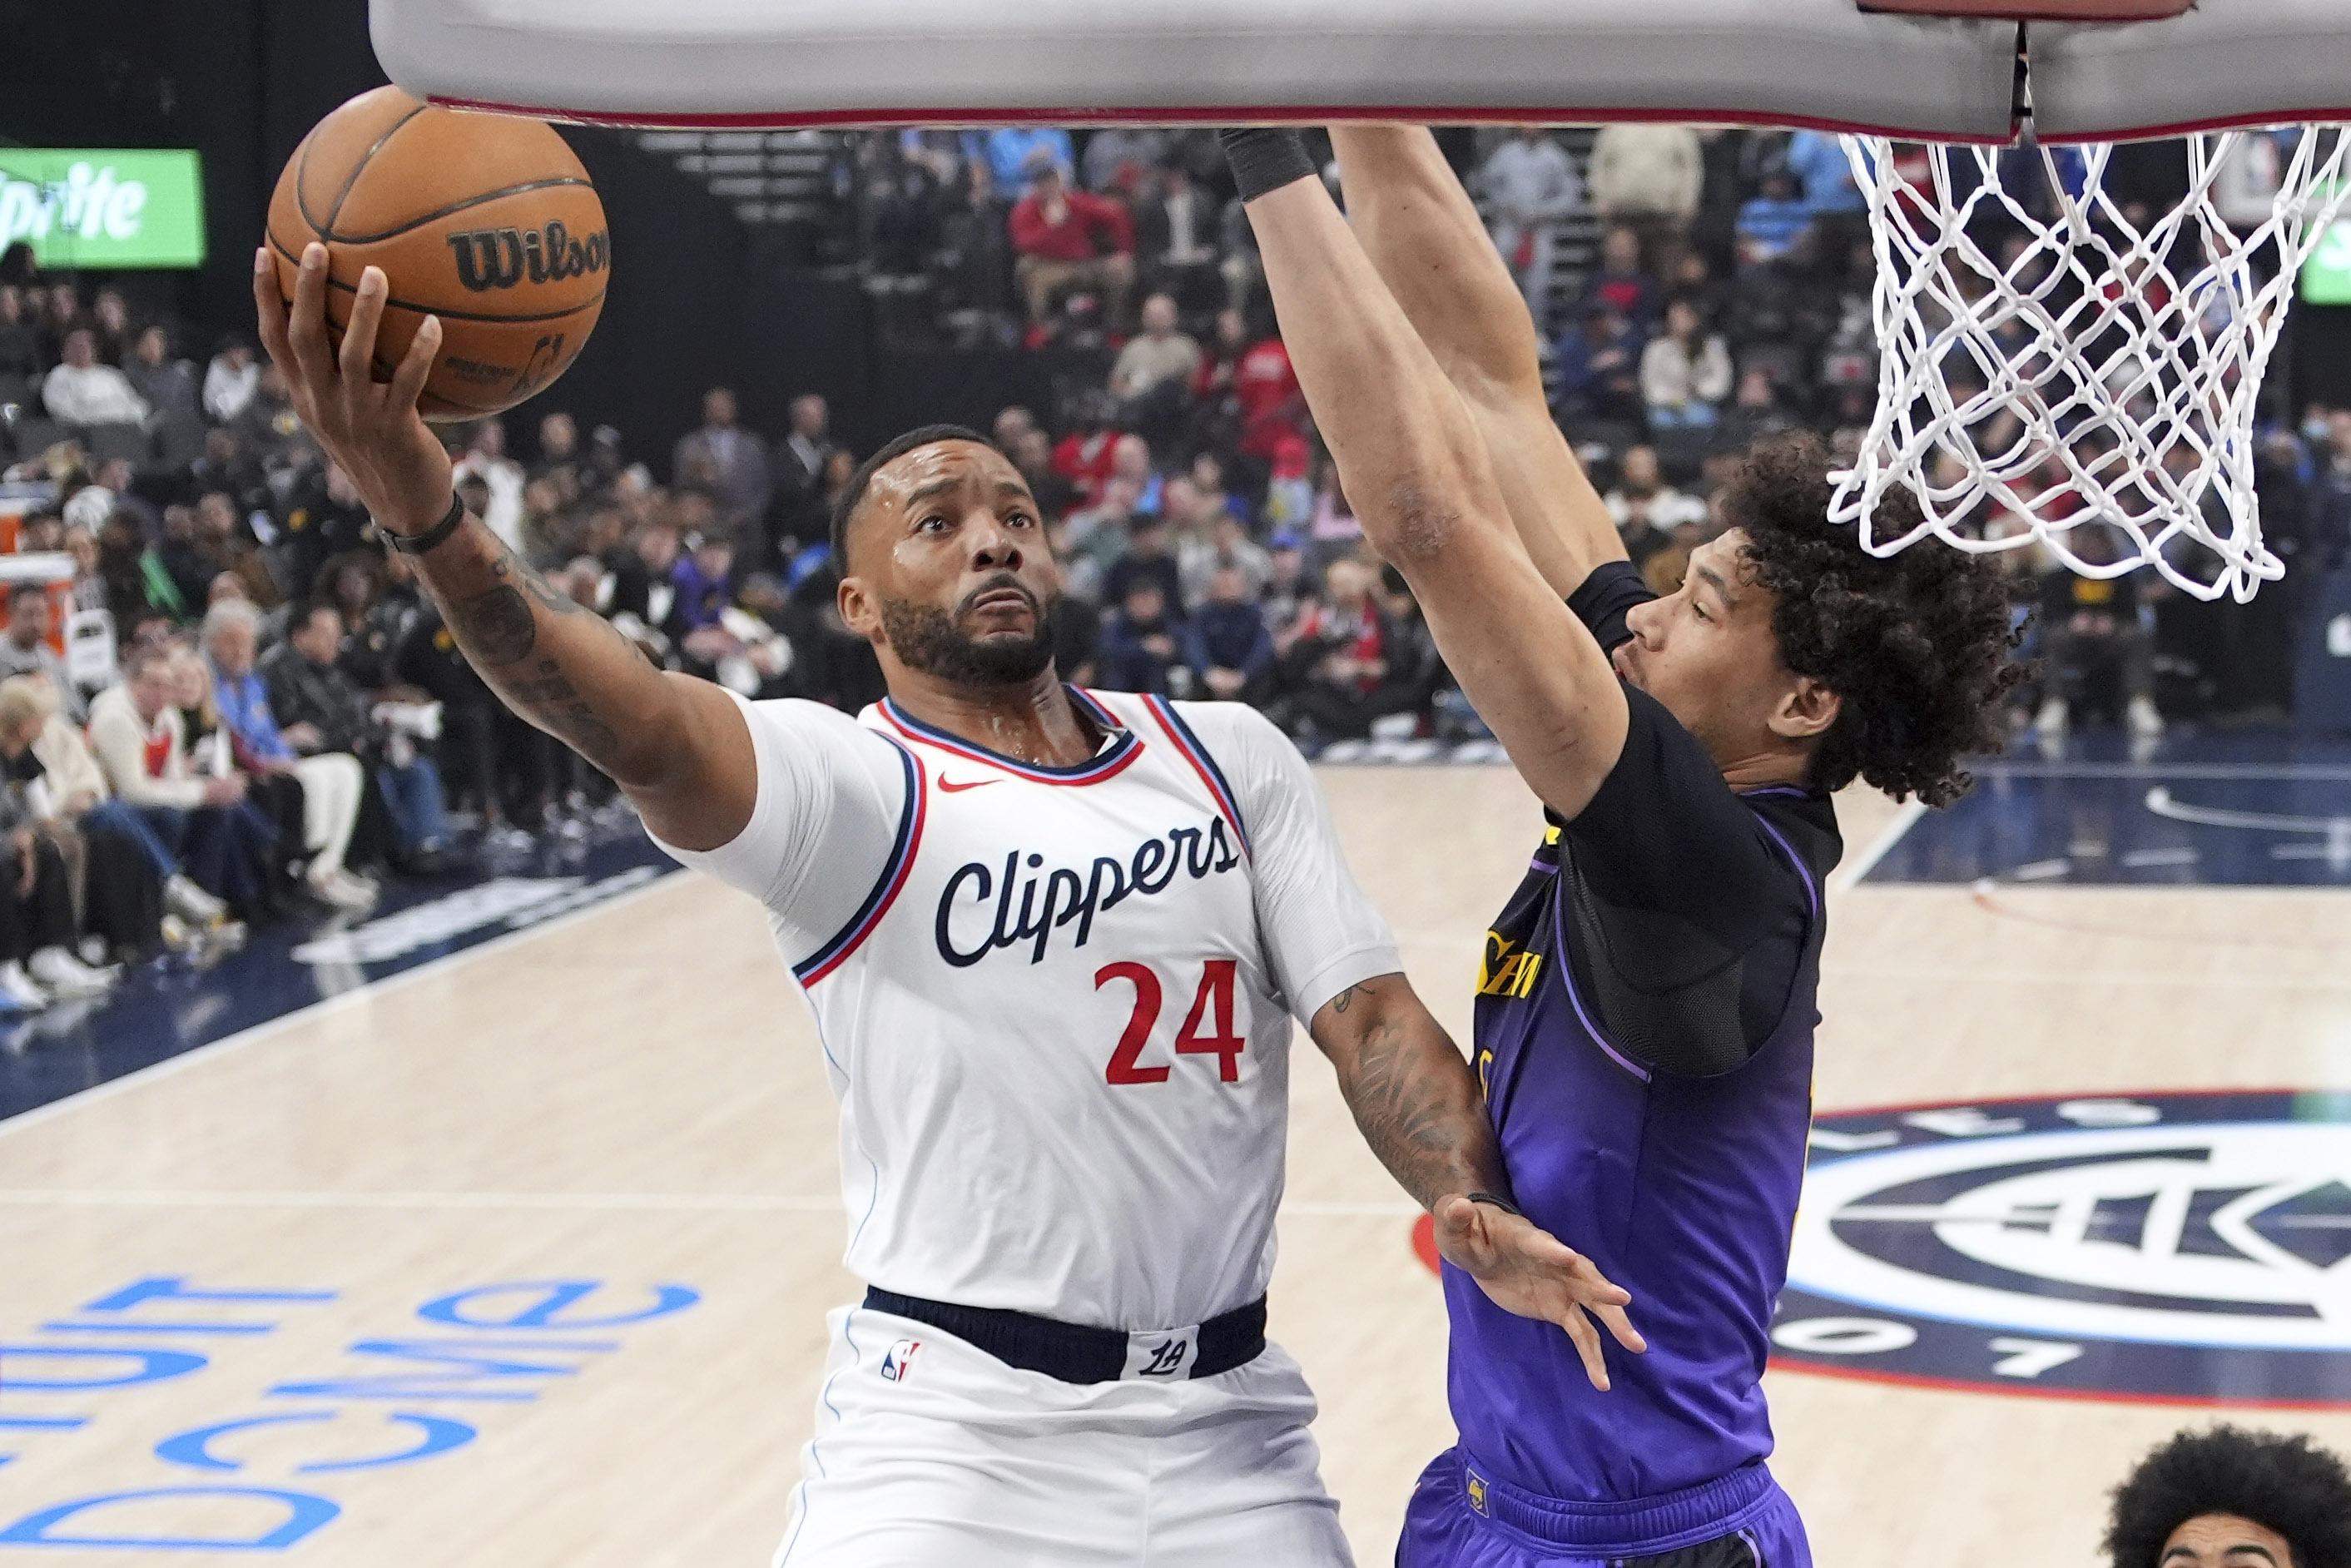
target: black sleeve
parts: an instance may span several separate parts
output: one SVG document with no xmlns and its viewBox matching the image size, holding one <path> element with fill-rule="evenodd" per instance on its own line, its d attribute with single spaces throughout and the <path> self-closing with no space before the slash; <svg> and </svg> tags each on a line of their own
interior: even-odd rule
<svg viewBox="0 0 2351 1568">
<path fill-rule="evenodd" d="M 1609 560 L 1595 568 L 1568 598 L 1568 606 L 1593 633 L 1604 653 L 1611 653 L 1630 635 L 1625 619 L 1630 610 L 1659 597 L 1645 581 L 1638 568 L 1628 560 Z"/>
<path fill-rule="evenodd" d="M 1759 809 L 1731 791 L 1704 747 L 1654 697 L 1627 686 L 1629 722 L 1624 752 L 1597 793 L 1573 821 L 1562 823 L 1562 912 L 1577 981 L 1595 1001 L 1602 1028 L 1618 1047 L 1654 1067 L 1682 1075 L 1709 1075 L 1738 1068 L 1776 1029 L 1806 953 L 1814 913 L 1806 876 L 1776 843 Z M 1613 599 L 1599 613 L 1621 625 L 1624 602 Z M 1798 809 L 1826 810 L 1826 804 L 1797 799 Z"/>
</svg>

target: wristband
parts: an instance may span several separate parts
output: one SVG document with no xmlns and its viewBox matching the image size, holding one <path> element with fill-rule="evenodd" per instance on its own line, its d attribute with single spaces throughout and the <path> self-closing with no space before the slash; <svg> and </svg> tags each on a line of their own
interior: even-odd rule
<svg viewBox="0 0 2351 1568">
<path fill-rule="evenodd" d="M 1317 172 L 1299 132 L 1292 129 L 1261 129 L 1221 130 L 1217 136 L 1235 176 L 1240 198 L 1246 203 L 1301 179 L 1313 177 Z"/>
<path fill-rule="evenodd" d="M 421 555 L 444 542 L 457 531 L 467 516 L 463 500 L 453 492 L 450 508 L 442 520 L 430 529 L 414 536 L 403 536 L 378 526 L 378 530 L 390 549 L 413 556 Z"/>
<path fill-rule="evenodd" d="M 1512 1203 L 1496 1195 L 1477 1190 L 1467 1195 L 1470 1202 L 1494 1207 L 1513 1217 L 1524 1218 L 1523 1211 Z"/>
</svg>

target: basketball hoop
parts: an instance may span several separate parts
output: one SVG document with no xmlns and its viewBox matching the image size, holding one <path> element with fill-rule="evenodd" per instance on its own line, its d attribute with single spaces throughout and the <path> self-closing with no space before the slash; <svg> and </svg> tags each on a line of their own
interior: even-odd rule
<svg viewBox="0 0 2351 1568">
<path fill-rule="evenodd" d="M 2022 150 L 2043 189 L 2020 193 L 2002 178 L 2002 150 L 1934 146 L 1907 158 L 1888 138 L 1848 135 L 1844 141 L 1868 204 L 1876 247 L 1875 322 L 1881 351 L 1878 407 L 1854 467 L 1841 476 L 1831 519 L 1858 528 L 1865 549 L 1888 555 L 1932 533 L 1961 550 L 1990 551 L 2040 545 L 2077 573 L 2105 578 L 2147 565 L 2196 598 L 2247 600 L 2284 569 L 2261 538 L 2253 433 L 2261 387 L 2302 267 L 2351 194 L 2346 167 L 2351 137 L 2313 126 L 2284 160 L 2270 218 L 2247 233 L 2233 231 L 2216 205 L 2215 179 L 2254 131 L 2189 136 L 2189 194 L 2168 211 L 2134 221 L 2104 185 L 2112 144 Z M 1882 538 L 1872 528 L 1879 502 L 1897 485 L 1917 496 L 1925 519 L 1907 532 Z M 1985 250 L 1985 235 L 2001 235 L 2001 255 Z"/>
</svg>

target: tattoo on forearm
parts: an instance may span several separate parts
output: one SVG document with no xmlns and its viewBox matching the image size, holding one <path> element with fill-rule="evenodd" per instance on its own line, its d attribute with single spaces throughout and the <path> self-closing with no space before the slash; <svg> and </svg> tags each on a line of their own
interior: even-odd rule
<svg viewBox="0 0 2351 1568">
<path fill-rule="evenodd" d="M 594 764 L 609 760 L 620 747 L 617 733 L 602 721 L 562 671 L 559 660 L 543 659 L 537 663 L 535 677 L 509 677 L 497 683 L 513 703 L 537 716 L 549 729 Z"/>
<path fill-rule="evenodd" d="M 465 650 L 483 664 L 498 666 L 514 664 L 528 656 L 536 642 L 536 619 L 528 601 L 517 588 L 502 585 L 479 595 L 455 601 L 451 606 L 453 628 Z"/>
<path fill-rule="evenodd" d="M 606 769 L 621 749 L 621 738 L 566 674 L 561 659 L 541 655 L 527 669 L 517 669 L 538 649 L 538 612 L 569 618 L 584 612 L 585 607 L 553 586 L 510 550 L 502 550 L 486 567 L 497 585 L 464 598 L 437 591 L 460 646 L 485 678 L 516 711 L 569 745 L 592 764 Z M 625 647 L 635 647 L 617 629 L 599 618 L 598 624 Z"/>
<path fill-rule="evenodd" d="M 537 642 L 535 606 L 566 617 L 581 612 L 584 607 L 547 582 L 542 576 L 508 550 L 491 562 L 490 573 L 500 580 L 499 586 L 452 603 L 454 629 L 464 644 L 485 664 L 502 665 L 517 663 L 530 654 Z"/>
<path fill-rule="evenodd" d="M 1341 1084 L 1360 1131 L 1384 1166 L 1425 1207 L 1448 1193 L 1502 1189 L 1499 1162 L 1491 1130 L 1468 1067 L 1439 1032 L 1434 1038 L 1440 1050 L 1431 1050 L 1428 1032 L 1388 1018 L 1371 1023 Z M 1353 988 L 1332 1003 L 1334 1012 L 1358 998 Z"/>
</svg>

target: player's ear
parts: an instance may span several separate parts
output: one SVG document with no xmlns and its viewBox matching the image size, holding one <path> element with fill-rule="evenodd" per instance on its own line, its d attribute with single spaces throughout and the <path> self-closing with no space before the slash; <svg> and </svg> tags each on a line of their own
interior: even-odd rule
<svg viewBox="0 0 2351 1568">
<path fill-rule="evenodd" d="M 1842 697 L 1813 677 L 1795 674 L 1770 721 L 1771 731 L 1784 738 L 1800 741 L 1815 738 L 1833 727 L 1841 713 Z"/>
<path fill-rule="evenodd" d="M 852 632 L 878 645 L 883 642 L 879 601 L 860 577 L 844 576 L 837 587 L 836 605 L 842 622 Z"/>
</svg>

